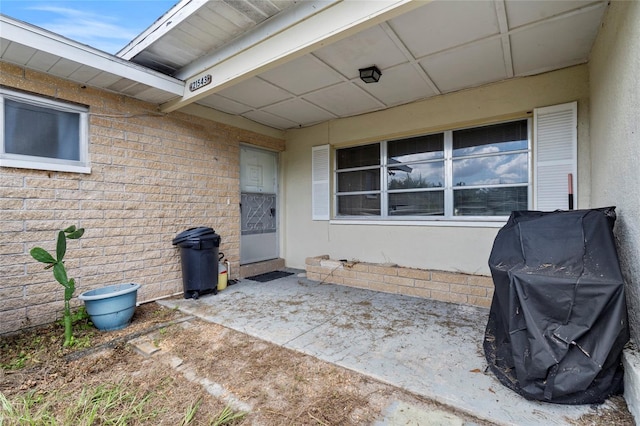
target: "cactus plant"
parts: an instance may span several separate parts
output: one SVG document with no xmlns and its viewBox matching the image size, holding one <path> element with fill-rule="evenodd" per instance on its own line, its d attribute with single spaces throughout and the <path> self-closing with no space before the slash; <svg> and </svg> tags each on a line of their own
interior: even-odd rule
<svg viewBox="0 0 640 426">
<path fill-rule="evenodd" d="M 84 233 L 84 229 L 71 226 L 58 232 L 55 258 L 48 252 L 40 247 L 35 247 L 30 250 L 31 256 L 38 261 L 46 264 L 45 269 L 53 268 L 53 274 L 55 279 L 65 288 L 64 297 L 64 320 L 65 333 L 64 346 L 68 346 L 73 343 L 72 324 L 72 320 L 70 308 L 70 301 L 75 290 L 75 282 L 73 278 L 68 278 L 67 272 L 63 260 L 66 253 L 66 243 L 67 239 L 79 239 Z"/>
</svg>

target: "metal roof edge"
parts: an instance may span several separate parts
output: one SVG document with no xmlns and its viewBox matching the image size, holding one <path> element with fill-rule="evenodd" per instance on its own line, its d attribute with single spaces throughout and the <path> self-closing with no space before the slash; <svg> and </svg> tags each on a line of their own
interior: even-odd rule
<svg viewBox="0 0 640 426">
<path fill-rule="evenodd" d="M 175 27 L 208 2 L 210 0 L 181 0 L 145 30 L 131 41 L 124 47 L 116 53 L 116 56 L 126 60 L 130 60 Z"/>
</svg>

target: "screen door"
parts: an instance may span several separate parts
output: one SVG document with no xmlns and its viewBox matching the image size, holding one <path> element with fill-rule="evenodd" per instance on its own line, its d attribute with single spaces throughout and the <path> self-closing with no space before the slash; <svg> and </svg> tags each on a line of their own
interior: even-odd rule
<svg viewBox="0 0 640 426">
<path fill-rule="evenodd" d="M 278 258 L 279 254 L 277 224 L 277 153 L 250 147 L 242 146 L 240 152 L 241 220 L 240 263 L 245 264 Z"/>
</svg>

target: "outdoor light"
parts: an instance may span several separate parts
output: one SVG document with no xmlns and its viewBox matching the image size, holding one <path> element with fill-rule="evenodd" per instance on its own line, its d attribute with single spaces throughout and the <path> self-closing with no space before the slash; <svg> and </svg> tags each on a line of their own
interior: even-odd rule
<svg viewBox="0 0 640 426">
<path fill-rule="evenodd" d="M 366 83 L 374 83 L 379 81 L 381 75 L 380 71 L 375 65 L 367 68 L 359 69 L 359 74 L 361 79 Z"/>
</svg>

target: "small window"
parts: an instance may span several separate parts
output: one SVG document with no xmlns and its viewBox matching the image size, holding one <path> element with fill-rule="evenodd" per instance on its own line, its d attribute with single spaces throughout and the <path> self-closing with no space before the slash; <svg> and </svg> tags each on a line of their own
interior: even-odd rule
<svg viewBox="0 0 640 426">
<path fill-rule="evenodd" d="M 86 108 L 25 94 L 0 89 L 0 140 L 1 144 L 0 159 L 0 166 L 69 172 L 90 173 L 88 158 L 88 112 Z"/>
</svg>

